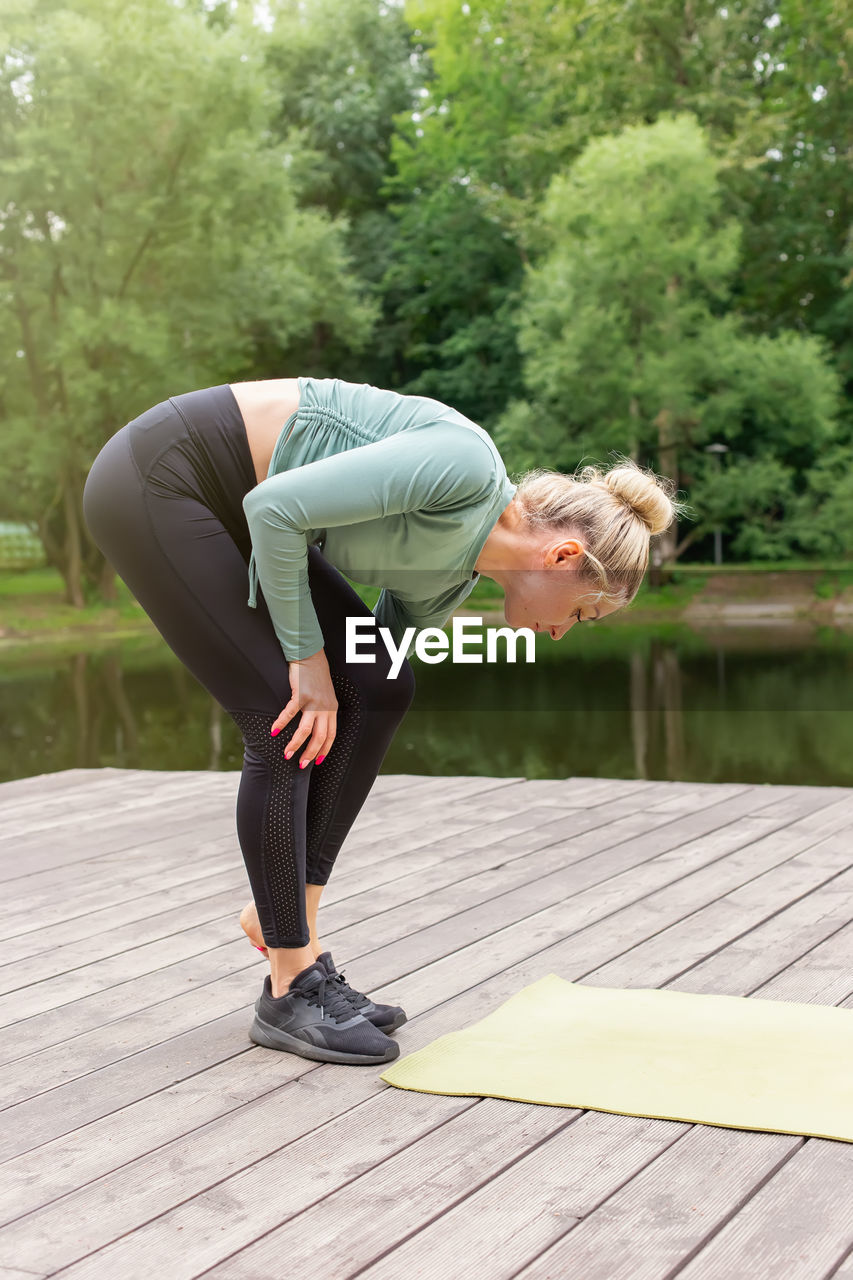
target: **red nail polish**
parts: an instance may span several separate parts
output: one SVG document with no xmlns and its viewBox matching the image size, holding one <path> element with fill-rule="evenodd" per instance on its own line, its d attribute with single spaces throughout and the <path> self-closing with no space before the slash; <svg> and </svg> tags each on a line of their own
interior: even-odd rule
<svg viewBox="0 0 853 1280">
<path fill-rule="evenodd" d="M 278 728 L 273 728 L 271 731 L 271 736 L 276 736 L 280 731 L 280 727 Z"/>
<path fill-rule="evenodd" d="M 316 763 L 321 763 L 325 757 L 324 755 L 321 755 L 316 758 Z"/>
</svg>

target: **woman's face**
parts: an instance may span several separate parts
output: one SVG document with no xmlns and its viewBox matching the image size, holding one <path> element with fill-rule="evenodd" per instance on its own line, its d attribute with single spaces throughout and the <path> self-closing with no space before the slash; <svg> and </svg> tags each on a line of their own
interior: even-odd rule
<svg viewBox="0 0 853 1280">
<path fill-rule="evenodd" d="M 506 573 L 504 611 L 506 622 L 513 628 L 528 627 L 534 631 L 549 632 L 554 640 L 558 640 L 577 623 L 605 617 L 621 607 L 597 598 L 597 588 L 588 581 L 581 581 L 578 570 L 583 560 L 583 544 L 579 539 L 564 536 L 554 541 L 553 535 L 544 535 L 531 552 L 530 567 L 512 570 Z"/>
</svg>

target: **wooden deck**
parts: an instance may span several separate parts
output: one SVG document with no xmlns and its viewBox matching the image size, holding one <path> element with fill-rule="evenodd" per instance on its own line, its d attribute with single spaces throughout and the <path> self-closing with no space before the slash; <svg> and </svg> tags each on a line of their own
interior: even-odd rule
<svg viewBox="0 0 853 1280">
<path fill-rule="evenodd" d="M 36 1276 L 243 1280 L 402 1280 L 565 1280 L 853 1279 L 853 1144 L 480 1098 L 429 1095 L 386 1086 L 378 1068 L 322 1064 L 252 1046 L 246 1034 L 267 962 L 245 941 L 236 917 L 250 895 L 233 828 L 237 773 L 74 770 L 1 785 L 0 1048 L 0 1280 Z M 321 936 L 353 985 L 406 1008 L 410 1021 L 396 1033 L 403 1055 L 484 1016 L 518 989 L 549 973 L 593 985 L 655 987 L 845 1005 L 853 1001 L 853 788 L 387 775 L 379 778 L 341 854 L 320 909 Z"/>
</svg>

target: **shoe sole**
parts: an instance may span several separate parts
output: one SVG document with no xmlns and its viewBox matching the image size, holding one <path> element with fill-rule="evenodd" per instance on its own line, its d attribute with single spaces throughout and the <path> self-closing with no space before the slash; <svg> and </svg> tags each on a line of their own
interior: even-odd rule
<svg viewBox="0 0 853 1280">
<path fill-rule="evenodd" d="M 266 1048 L 293 1053 L 315 1061 L 323 1061 L 356 1065 L 372 1065 L 383 1064 L 393 1060 L 399 1055 L 399 1045 L 390 1040 L 388 1048 L 397 1052 L 386 1052 L 380 1055 L 359 1055 L 310 1044 L 289 1033 L 262 1021 L 256 1014 L 249 1031 L 249 1037 L 254 1043 Z"/>
</svg>

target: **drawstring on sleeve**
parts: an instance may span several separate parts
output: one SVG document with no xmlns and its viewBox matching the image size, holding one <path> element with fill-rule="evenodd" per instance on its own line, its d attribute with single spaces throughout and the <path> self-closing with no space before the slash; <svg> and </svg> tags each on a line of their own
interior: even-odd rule
<svg viewBox="0 0 853 1280">
<path fill-rule="evenodd" d="M 252 551 L 249 564 L 249 572 L 250 592 L 248 602 L 249 607 L 256 608 L 258 577 L 255 559 L 254 551 Z"/>
</svg>

